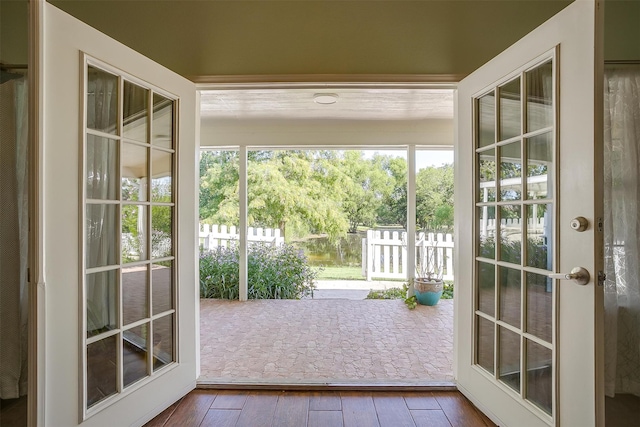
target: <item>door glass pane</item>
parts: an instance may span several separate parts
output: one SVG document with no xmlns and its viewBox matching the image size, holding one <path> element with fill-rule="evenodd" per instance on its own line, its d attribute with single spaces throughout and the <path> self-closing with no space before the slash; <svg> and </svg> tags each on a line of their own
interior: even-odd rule
<svg viewBox="0 0 640 427">
<path fill-rule="evenodd" d="M 116 213 L 117 209 L 116 205 L 98 204 L 86 204 L 86 245 L 85 249 L 86 259 L 86 268 L 91 268 L 112 265 L 116 263 L 117 246 L 116 231 Z"/>
<path fill-rule="evenodd" d="M 171 256 L 172 252 L 172 212 L 173 208 L 170 206 L 152 206 L 152 259 L 161 258 Z"/>
<path fill-rule="evenodd" d="M 123 318 L 123 326 L 142 319 L 148 317 L 148 265 L 138 266 L 127 267 L 122 270 L 122 284 Z"/>
<path fill-rule="evenodd" d="M 122 169 L 121 174 L 121 182 L 122 200 L 129 201 L 147 201 L 147 190 L 148 184 L 147 175 L 147 155 L 148 149 L 138 145 L 127 143 L 123 143 Z"/>
<path fill-rule="evenodd" d="M 164 312 L 173 308 L 173 261 L 167 261 L 153 264 L 152 271 L 152 297 L 153 301 L 152 308 L 154 315 Z"/>
<path fill-rule="evenodd" d="M 87 346 L 87 407 L 91 407 L 98 402 L 116 393 L 116 381 L 117 375 L 116 352 L 117 334 L 88 345 Z"/>
<path fill-rule="evenodd" d="M 491 321 L 477 315 L 477 325 L 478 329 L 477 334 L 477 364 L 493 374 L 494 372 L 494 323 Z"/>
<path fill-rule="evenodd" d="M 551 131 L 525 140 L 527 153 L 527 199 L 541 199 L 553 197 L 553 169 L 552 165 L 553 159 L 552 151 L 553 143 Z"/>
<path fill-rule="evenodd" d="M 500 147 L 500 200 L 520 200 L 522 189 L 522 169 L 520 141 Z"/>
<path fill-rule="evenodd" d="M 495 265 L 482 262 L 477 262 L 478 274 L 478 310 L 489 315 L 493 316 L 495 312 Z"/>
<path fill-rule="evenodd" d="M 478 117 L 479 122 L 478 131 L 478 146 L 482 147 L 490 145 L 496 142 L 495 139 L 495 96 L 494 91 L 478 99 Z"/>
<path fill-rule="evenodd" d="M 553 126 L 553 111 L 552 106 L 553 95 L 552 62 L 550 61 L 526 73 L 525 79 L 526 83 L 527 99 L 527 132 L 529 132 L 548 127 Z"/>
<path fill-rule="evenodd" d="M 520 329 L 521 305 L 521 279 L 520 270 L 503 267 L 499 267 L 500 287 L 500 319 Z"/>
<path fill-rule="evenodd" d="M 518 392 L 520 388 L 520 335 L 511 331 L 504 327 L 498 326 L 499 330 L 499 376 L 500 380 Z"/>
<path fill-rule="evenodd" d="M 495 259 L 495 243 L 496 217 L 495 206 L 482 206 L 478 208 L 480 221 L 479 228 L 479 256 L 486 258 Z"/>
<path fill-rule="evenodd" d="M 533 267 L 549 270 L 551 271 L 553 266 L 552 227 L 553 221 L 553 212 L 551 204 L 536 204 L 527 206 L 527 265 Z"/>
<path fill-rule="evenodd" d="M 153 321 L 153 357 L 153 369 L 154 371 L 174 361 L 173 338 L 174 332 L 174 314 L 170 314 Z"/>
<path fill-rule="evenodd" d="M 499 88 L 500 104 L 500 135 L 499 140 L 502 141 L 517 136 L 521 134 L 521 103 L 520 78 L 518 77 Z"/>
<path fill-rule="evenodd" d="M 143 260 L 147 259 L 147 206 L 141 205 L 124 205 L 122 208 L 122 262 L 125 263 Z"/>
<path fill-rule="evenodd" d="M 123 332 L 123 372 L 124 388 L 138 380 L 148 375 L 147 363 L 148 335 L 148 323 L 135 327 Z"/>
<path fill-rule="evenodd" d="M 88 66 L 87 87 L 87 104 L 86 108 L 87 122 L 87 128 L 96 130 L 107 133 L 116 134 L 118 130 L 117 124 L 118 104 L 118 77 L 96 68 Z"/>
<path fill-rule="evenodd" d="M 521 264 L 521 243 L 522 239 L 521 220 L 521 205 L 502 205 L 500 209 L 500 260 L 516 264 Z"/>
<path fill-rule="evenodd" d="M 496 200 L 496 172 L 495 153 L 495 149 L 484 151 L 478 154 L 479 162 L 478 167 L 480 192 L 478 196 L 478 202 L 490 202 Z"/>
<path fill-rule="evenodd" d="M 148 120 L 148 113 L 149 91 L 125 80 L 124 84 L 123 105 L 123 131 L 124 137 L 142 142 L 148 142 L 147 138 Z"/>
<path fill-rule="evenodd" d="M 152 202 L 172 202 L 172 186 L 173 154 L 159 150 L 152 150 L 152 163 L 151 167 L 152 179 Z"/>
<path fill-rule="evenodd" d="M 526 340 L 527 350 L 527 383 L 526 398 L 547 413 L 551 415 L 552 407 L 552 374 L 553 362 L 551 350 L 530 340 Z"/>
<path fill-rule="evenodd" d="M 153 99 L 153 119 L 152 123 L 153 129 L 152 145 L 167 148 L 174 148 L 173 143 L 173 117 L 174 101 L 168 99 L 154 92 Z"/>
<path fill-rule="evenodd" d="M 111 200 L 117 200 L 117 178 L 118 158 L 117 141 L 113 139 L 100 137 L 93 135 L 87 134 L 86 161 L 86 196 L 88 199 Z"/>
<path fill-rule="evenodd" d="M 553 303 L 552 280 L 546 276 L 533 273 L 527 273 L 526 276 L 527 320 L 526 331 L 531 334 L 550 343 L 552 342 L 552 311 Z"/>
<path fill-rule="evenodd" d="M 118 270 L 111 270 L 86 275 L 86 319 L 87 337 L 94 336 L 107 331 L 117 328 L 117 309 L 118 305 L 117 294 L 117 276 Z"/>
</svg>

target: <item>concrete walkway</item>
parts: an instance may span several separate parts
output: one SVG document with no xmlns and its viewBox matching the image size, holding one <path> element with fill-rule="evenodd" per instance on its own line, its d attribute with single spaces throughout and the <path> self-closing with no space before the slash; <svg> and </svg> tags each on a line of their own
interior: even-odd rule
<svg viewBox="0 0 640 427">
<path fill-rule="evenodd" d="M 402 288 L 404 282 L 394 281 L 376 281 L 354 280 L 317 280 L 314 292 L 313 299 L 337 299 L 364 300 L 368 294 L 370 290 L 382 290 L 395 287 Z"/>
<path fill-rule="evenodd" d="M 401 300 L 363 300 L 357 301 L 342 299 L 268 300 L 251 300 L 246 302 L 202 299 L 200 304 L 201 326 L 201 382 L 250 383 L 408 383 L 421 383 L 453 380 L 453 300 L 442 300 L 434 307 L 419 306 L 410 311 Z"/>
</svg>

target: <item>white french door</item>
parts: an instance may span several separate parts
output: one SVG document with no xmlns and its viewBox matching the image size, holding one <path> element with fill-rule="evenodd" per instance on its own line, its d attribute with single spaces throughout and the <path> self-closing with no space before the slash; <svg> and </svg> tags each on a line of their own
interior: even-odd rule
<svg viewBox="0 0 640 427">
<path fill-rule="evenodd" d="M 456 272 L 456 373 L 459 389 L 502 426 L 593 426 L 601 424 L 603 394 L 597 353 L 601 350 L 599 322 L 602 290 L 597 277 L 603 268 L 601 219 L 602 97 L 600 53 L 601 3 L 591 0 L 576 1 L 462 81 L 457 93 L 456 192 L 457 267 Z M 581 285 L 565 276 L 576 267 L 583 267 L 590 277 Z"/>
<path fill-rule="evenodd" d="M 39 313 L 45 320 L 45 345 L 39 348 L 45 362 L 38 369 L 44 380 L 43 417 L 44 425 L 141 425 L 195 387 L 198 372 L 197 255 L 197 140 L 196 131 L 199 102 L 195 85 L 45 2 L 43 9 L 43 101 L 44 130 L 42 140 L 44 248 L 44 306 Z"/>
</svg>

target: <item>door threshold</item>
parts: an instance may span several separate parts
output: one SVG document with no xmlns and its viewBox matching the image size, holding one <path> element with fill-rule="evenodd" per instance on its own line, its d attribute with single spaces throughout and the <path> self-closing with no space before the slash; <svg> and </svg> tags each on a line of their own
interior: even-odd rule
<svg viewBox="0 0 640 427">
<path fill-rule="evenodd" d="M 338 380 L 320 381 L 307 380 L 295 381 L 268 380 L 252 381 L 236 381 L 228 379 L 222 379 L 204 380 L 197 381 L 196 389 L 241 390 L 269 390 L 288 391 L 292 390 L 301 391 L 414 391 L 457 391 L 456 382 L 450 381 L 384 381 L 380 382 L 376 381 L 342 381 Z"/>
</svg>

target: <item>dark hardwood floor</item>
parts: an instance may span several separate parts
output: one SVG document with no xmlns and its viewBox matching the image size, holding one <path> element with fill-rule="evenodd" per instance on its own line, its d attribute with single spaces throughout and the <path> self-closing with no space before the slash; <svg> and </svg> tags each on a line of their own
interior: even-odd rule
<svg viewBox="0 0 640 427">
<path fill-rule="evenodd" d="M 0 399 L 0 427 L 26 427 L 27 423 L 27 395 L 16 399 Z"/>
<path fill-rule="evenodd" d="M 360 392 L 240 391 L 194 390 L 148 423 L 147 427 L 171 426 L 190 427 L 260 427 L 264 426 L 281 427 L 400 427 L 404 426 L 415 427 L 425 426 L 434 427 L 495 427 L 496 425 L 477 409 L 460 392 Z"/>
<path fill-rule="evenodd" d="M 616 394 L 614 398 L 606 397 L 605 402 L 605 409 L 606 427 L 638 427 L 640 424 L 640 397 L 629 394 Z"/>
</svg>

